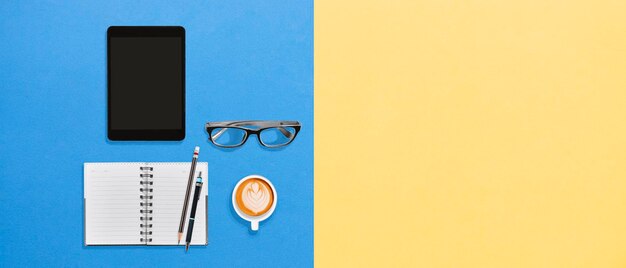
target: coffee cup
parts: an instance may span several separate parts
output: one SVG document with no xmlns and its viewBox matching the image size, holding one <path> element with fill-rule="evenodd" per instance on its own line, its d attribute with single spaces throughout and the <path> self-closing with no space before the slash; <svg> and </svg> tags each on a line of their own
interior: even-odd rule
<svg viewBox="0 0 626 268">
<path fill-rule="evenodd" d="M 275 209 L 277 202 L 277 194 L 275 189 L 271 182 L 265 177 L 258 175 L 251 175 L 243 178 L 237 183 L 233 190 L 232 197 L 232 204 L 237 214 L 245 220 L 250 222 L 252 231 L 258 231 L 259 226 L 259 222 L 264 220 L 271 216 Z"/>
</svg>

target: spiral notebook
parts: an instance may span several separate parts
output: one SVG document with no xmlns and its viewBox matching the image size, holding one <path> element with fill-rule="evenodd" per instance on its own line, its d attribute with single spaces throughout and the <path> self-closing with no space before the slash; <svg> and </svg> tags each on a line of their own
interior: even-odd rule
<svg viewBox="0 0 626 268">
<path fill-rule="evenodd" d="M 118 163 L 84 163 L 84 241 L 86 246 L 99 245 L 178 245 L 178 231 L 184 199 L 190 171 L 190 162 L 123 162 Z M 198 205 L 192 238 L 191 245 L 207 245 L 208 241 L 207 199 L 208 171 L 208 164 L 204 162 L 198 162 L 195 171 L 194 180 L 201 171 L 204 183 Z M 187 214 L 184 233 L 186 236 L 187 220 Z M 183 240 L 180 245 L 185 245 Z M 187 209 L 189 215 L 191 209 Z M 192 193 L 189 198 L 193 198 Z"/>
</svg>

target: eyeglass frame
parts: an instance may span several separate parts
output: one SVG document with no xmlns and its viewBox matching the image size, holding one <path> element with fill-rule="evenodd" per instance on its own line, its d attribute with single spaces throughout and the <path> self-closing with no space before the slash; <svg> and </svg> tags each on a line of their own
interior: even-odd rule
<svg viewBox="0 0 626 268">
<path fill-rule="evenodd" d="M 245 120 L 241 121 L 232 121 L 208 122 L 204 125 L 209 137 L 209 140 L 216 146 L 224 148 L 234 148 L 239 147 L 246 143 L 250 135 L 256 135 L 259 142 L 262 146 L 269 148 L 276 148 L 288 145 L 294 141 L 301 128 L 301 124 L 297 121 L 265 120 Z M 214 130 L 214 129 L 223 128 L 223 129 L 232 128 L 244 130 L 245 135 L 240 144 L 233 145 L 224 145 L 217 143 L 211 133 Z M 293 135 L 287 143 L 276 145 L 269 145 L 264 143 L 261 138 L 260 133 L 265 129 L 277 128 L 283 135 L 287 136 L 287 134 Z M 282 127 L 293 127 L 295 131 L 293 134 Z M 259 127 L 258 129 L 254 129 L 241 126 L 242 125 L 249 125 Z M 218 133 L 217 139 L 221 133 Z"/>
</svg>

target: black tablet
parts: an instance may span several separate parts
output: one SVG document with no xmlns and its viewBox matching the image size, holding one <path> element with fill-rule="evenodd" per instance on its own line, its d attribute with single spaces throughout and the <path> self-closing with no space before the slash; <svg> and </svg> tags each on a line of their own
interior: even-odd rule
<svg viewBox="0 0 626 268">
<path fill-rule="evenodd" d="M 143 26 L 139 27 L 121 26 L 110 26 L 107 32 L 108 92 L 108 139 L 113 140 L 182 140 L 185 136 L 185 31 L 183 27 L 175 26 Z"/>
</svg>

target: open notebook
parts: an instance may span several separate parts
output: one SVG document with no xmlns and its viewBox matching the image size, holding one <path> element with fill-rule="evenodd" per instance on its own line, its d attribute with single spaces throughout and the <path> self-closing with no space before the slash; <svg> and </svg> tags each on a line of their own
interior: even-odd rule
<svg viewBox="0 0 626 268">
<path fill-rule="evenodd" d="M 190 162 L 129 162 L 127 163 L 84 163 L 84 169 L 85 245 L 177 245 L 178 239 L 177 235 L 179 226 L 182 208 L 190 170 Z M 208 163 L 198 161 L 193 180 L 202 172 L 203 186 L 197 209 L 191 245 L 206 245 L 208 241 L 207 236 L 207 207 Z M 183 240 L 186 235 L 188 215 L 186 216 Z M 190 195 L 189 207 L 192 203 L 193 188 Z M 188 208 L 187 213 L 192 210 Z"/>
</svg>

